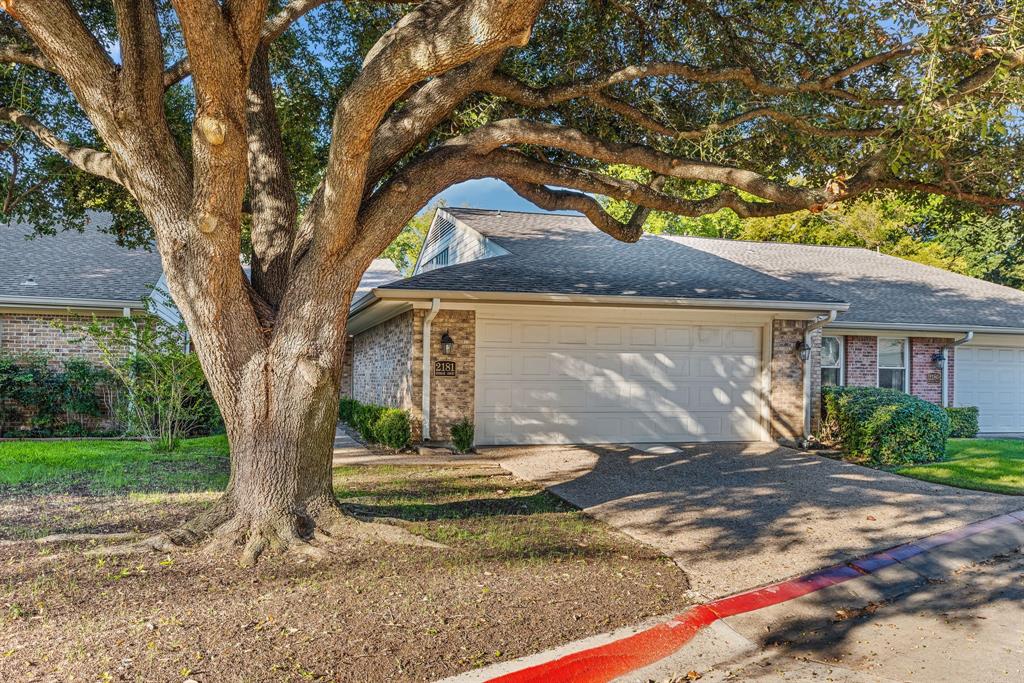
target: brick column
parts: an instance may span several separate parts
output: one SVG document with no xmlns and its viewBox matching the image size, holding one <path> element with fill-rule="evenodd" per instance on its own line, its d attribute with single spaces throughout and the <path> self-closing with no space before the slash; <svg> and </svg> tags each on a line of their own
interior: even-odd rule
<svg viewBox="0 0 1024 683">
<path fill-rule="evenodd" d="M 950 339 L 938 338 L 910 338 L 910 394 L 941 406 L 942 394 L 941 385 L 942 373 L 935 365 L 932 358 L 936 353 L 941 353 L 944 346 L 950 343 Z M 949 397 L 952 402 L 953 390 L 952 382 L 953 358 L 953 349 L 948 349 L 947 354 L 946 370 L 949 378 Z"/>
<path fill-rule="evenodd" d="M 448 310 L 442 308 L 433 319 L 431 326 L 430 354 L 431 358 L 431 394 L 430 398 L 431 422 L 430 426 L 431 440 L 443 442 L 450 440 L 450 428 L 453 423 L 465 417 L 472 421 L 475 413 L 475 335 L 476 327 L 474 311 Z M 415 406 L 410 410 L 414 425 L 413 440 L 422 440 L 422 376 L 423 360 L 422 345 L 423 323 L 427 310 L 417 309 L 413 313 L 412 380 L 412 395 Z M 433 374 L 433 363 L 438 360 L 454 361 L 456 369 L 456 376 L 437 376 Z M 451 355 L 442 355 L 439 339 L 446 330 L 454 340 L 454 348 Z"/>
<path fill-rule="evenodd" d="M 793 443 L 803 438 L 804 428 L 804 363 L 797 352 L 797 345 L 802 341 L 807 322 L 802 320 L 775 320 L 773 324 L 772 339 L 770 410 L 771 431 L 773 438 L 784 443 Z M 821 333 L 817 331 L 811 335 L 811 356 L 809 360 L 811 376 L 812 415 L 812 430 L 816 429 L 820 410 L 820 355 Z"/>
</svg>

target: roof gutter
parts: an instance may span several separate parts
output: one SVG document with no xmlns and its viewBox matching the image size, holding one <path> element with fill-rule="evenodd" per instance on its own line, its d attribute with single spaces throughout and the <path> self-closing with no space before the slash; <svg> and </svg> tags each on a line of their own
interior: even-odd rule
<svg viewBox="0 0 1024 683">
<path fill-rule="evenodd" d="M 812 375 L 812 356 L 809 352 L 803 363 L 804 403 L 803 437 L 804 447 L 810 441 L 813 416 Z M 835 321 L 838 311 L 834 309 L 817 317 L 805 327 L 803 339 L 803 349 L 812 350 L 812 334 Z"/>
<path fill-rule="evenodd" d="M 0 305 L 29 308 L 33 307 L 62 308 L 116 309 L 121 310 L 126 308 L 133 309 L 140 309 L 145 307 L 142 301 L 117 300 L 105 299 L 59 298 L 15 296 L 0 296 Z"/>
<path fill-rule="evenodd" d="M 447 300 L 459 300 L 483 302 L 529 302 L 606 305 L 635 305 L 735 309 L 804 310 L 811 311 L 834 310 L 838 312 L 849 310 L 850 304 L 841 302 L 826 302 L 703 298 L 697 297 L 669 297 L 626 295 L 605 295 L 516 292 L 478 292 L 451 290 L 423 290 L 374 288 L 370 297 L 365 297 L 350 312 L 351 317 L 378 300 L 393 299 L 406 300 L 443 298 Z"/>
<path fill-rule="evenodd" d="M 849 322 L 844 320 L 837 326 L 846 329 L 887 330 L 909 330 L 939 332 L 965 333 L 965 328 L 963 324 L 958 325 L 906 323 L 856 322 Z M 1024 334 L 1024 327 L 975 326 L 971 325 L 971 330 L 976 333 L 1009 334 Z"/>
<path fill-rule="evenodd" d="M 941 348 L 942 370 L 941 382 L 942 402 L 942 407 L 949 407 L 949 394 L 948 381 L 949 377 L 948 356 L 947 351 L 956 347 L 970 342 L 974 336 L 974 331 L 967 331 L 963 337 L 955 340 Z"/>
</svg>

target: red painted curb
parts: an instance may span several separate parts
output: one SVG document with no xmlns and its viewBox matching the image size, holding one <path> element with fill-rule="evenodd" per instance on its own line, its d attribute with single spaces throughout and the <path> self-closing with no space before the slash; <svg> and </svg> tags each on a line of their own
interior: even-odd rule
<svg viewBox="0 0 1024 683">
<path fill-rule="evenodd" d="M 977 522 L 862 557 L 848 563 L 837 565 L 800 577 L 744 592 L 694 607 L 668 621 L 604 645 L 583 650 L 546 662 L 490 679 L 488 683 L 604 683 L 658 661 L 674 653 L 687 643 L 703 628 L 718 620 L 775 605 L 863 576 L 953 542 L 965 539 L 982 532 L 1015 524 L 1024 526 L 1024 511 L 1018 511 Z"/>
</svg>

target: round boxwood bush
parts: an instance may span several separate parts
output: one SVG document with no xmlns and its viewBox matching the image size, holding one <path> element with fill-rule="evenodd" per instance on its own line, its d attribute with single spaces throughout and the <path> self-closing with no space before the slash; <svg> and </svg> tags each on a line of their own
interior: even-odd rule
<svg viewBox="0 0 1024 683">
<path fill-rule="evenodd" d="M 406 411 L 395 408 L 386 408 L 380 414 L 373 431 L 377 442 L 393 450 L 398 451 L 406 447 L 411 439 L 411 429 L 409 416 Z"/>
<path fill-rule="evenodd" d="M 339 406 L 339 419 L 345 423 L 354 426 L 354 418 L 356 409 L 360 405 L 358 401 L 352 398 L 346 398 L 344 397 L 340 399 Z"/>
<path fill-rule="evenodd" d="M 376 438 L 375 427 L 385 408 L 377 405 L 360 403 L 355 407 L 353 418 L 353 424 L 361 439 L 367 443 L 376 443 Z"/>
<path fill-rule="evenodd" d="M 951 425 L 951 437 L 956 438 L 973 438 L 977 436 L 979 429 L 979 409 L 976 407 L 947 407 L 946 411 L 949 417 Z"/>
<path fill-rule="evenodd" d="M 474 423 L 467 418 L 463 418 L 452 425 L 450 429 L 453 445 L 458 453 L 467 453 L 472 449 L 474 440 Z"/>
<path fill-rule="evenodd" d="M 946 441 L 950 433 L 950 420 L 943 409 L 929 402 L 892 389 L 856 387 L 829 387 L 824 390 L 825 416 L 829 428 L 838 435 L 841 445 L 848 455 L 865 459 L 874 465 L 887 467 L 940 460 L 944 456 Z"/>
</svg>

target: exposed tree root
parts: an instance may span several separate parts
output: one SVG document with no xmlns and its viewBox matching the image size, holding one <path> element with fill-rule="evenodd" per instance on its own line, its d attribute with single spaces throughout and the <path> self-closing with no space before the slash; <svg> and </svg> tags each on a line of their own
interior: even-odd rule
<svg viewBox="0 0 1024 683">
<path fill-rule="evenodd" d="M 238 511 L 228 493 L 217 504 L 182 527 L 128 543 L 94 548 L 85 552 L 89 556 L 104 556 L 171 552 L 204 544 L 203 551 L 210 554 L 227 554 L 241 548 L 239 561 L 242 566 L 253 566 L 265 552 L 281 553 L 307 559 L 324 560 L 331 556 L 331 547 L 342 539 L 436 548 L 447 547 L 410 532 L 396 524 L 382 523 L 365 516 L 346 513 L 332 495 L 326 495 L 310 500 L 303 510 L 265 511 L 258 515 Z M 125 540 L 139 536 L 120 534 L 90 534 L 86 540 Z"/>
<path fill-rule="evenodd" d="M 54 534 L 39 538 L 33 539 L 5 540 L 0 541 L 0 546 L 4 546 L 33 543 L 39 545 L 44 545 L 69 542 L 110 541 L 125 541 L 139 538 L 142 534 L 134 532 L 121 532 L 117 533 L 82 533 Z"/>
</svg>

